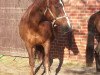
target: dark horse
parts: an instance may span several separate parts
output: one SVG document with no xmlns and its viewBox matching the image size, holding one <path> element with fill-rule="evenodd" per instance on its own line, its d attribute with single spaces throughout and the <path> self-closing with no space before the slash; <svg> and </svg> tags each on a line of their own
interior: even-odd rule
<svg viewBox="0 0 100 75">
<path fill-rule="evenodd" d="M 21 37 L 25 43 L 25 45 L 27 49 L 29 57 L 29 62 L 31 69 L 31 75 L 32 75 L 36 74 L 34 72 L 34 59 L 35 51 L 37 50 L 36 47 L 38 47 L 40 44 L 44 49 L 44 65 L 46 73 L 46 75 L 49 75 L 49 60 L 50 44 L 51 43 L 53 36 L 53 28 L 55 24 L 58 26 L 62 26 L 60 27 L 64 29 L 62 30 L 67 30 L 68 32 L 71 28 L 71 27 L 69 23 L 68 17 L 67 17 L 64 9 L 62 0 L 35 0 L 32 5 L 30 5 L 28 9 L 26 11 L 24 15 L 22 16 L 19 27 L 19 32 Z"/>
<path fill-rule="evenodd" d="M 96 65 L 96 69 L 99 73 L 100 71 L 100 11 L 98 11 L 98 12 L 92 15 L 89 20 L 88 25 L 88 38 L 86 52 L 86 60 L 87 66 L 91 66 L 93 62 L 94 56 L 95 54 Z M 94 51 L 94 35 L 98 43 Z"/>
</svg>

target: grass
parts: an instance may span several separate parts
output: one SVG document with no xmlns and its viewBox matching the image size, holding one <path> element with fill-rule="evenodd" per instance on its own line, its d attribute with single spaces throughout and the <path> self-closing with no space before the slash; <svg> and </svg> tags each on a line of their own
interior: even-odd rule
<svg viewBox="0 0 100 75">
<path fill-rule="evenodd" d="M 64 64 L 63 65 L 63 66 L 72 67 L 85 67 L 85 64 L 75 61 L 70 61 Z"/>
<path fill-rule="evenodd" d="M 0 75 L 29 75 L 30 70 L 29 65 L 29 59 L 27 58 L 20 57 L 16 57 L 8 56 L 0 55 L 0 68 L 1 66 L 0 71 Z M 86 69 L 86 70 L 84 69 L 85 65 L 84 63 L 80 63 L 79 61 L 75 61 L 71 60 L 72 61 L 69 61 L 65 63 L 63 63 L 61 67 L 61 72 L 60 70 L 59 75 L 67 75 L 64 73 L 68 73 L 69 70 L 69 73 L 77 73 L 79 75 L 78 73 L 83 73 L 85 71 L 87 72 L 86 73 L 88 73 L 87 70 L 88 71 L 90 71 L 88 75 L 92 75 L 94 74 L 91 74 L 95 72 L 93 71 L 94 72 L 88 70 L 91 70 L 92 69 Z M 56 69 L 57 68 L 59 64 L 59 60 L 54 60 L 51 68 L 52 69 L 52 74 L 50 75 L 55 75 L 53 73 L 55 73 Z M 40 61 L 36 59 L 36 68 L 38 66 L 39 62 Z M 43 68 L 41 68 L 38 73 L 40 73 L 43 72 Z M 86 74 L 83 75 L 86 75 L 88 74 Z M 41 74 L 37 74 L 39 75 Z"/>
<path fill-rule="evenodd" d="M 0 53 L 0 59 L 5 55 L 1 55 Z"/>
</svg>

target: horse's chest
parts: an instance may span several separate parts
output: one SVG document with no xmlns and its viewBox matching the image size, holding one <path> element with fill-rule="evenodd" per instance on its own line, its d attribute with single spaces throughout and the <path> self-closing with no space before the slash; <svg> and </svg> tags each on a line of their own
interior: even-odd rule
<svg viewBox="0 0 100 75">
<path fill-rule="evenodd" d="M 47 40 L 45 39 L 44 38 L 44 37 L 37 34 L 33 34 L 32 36 L 32 34 L 28 36 L 28 41 L 29 39 L 30 43 L 36 44 L 40 44 L 45 42 Z"/>
</svg>

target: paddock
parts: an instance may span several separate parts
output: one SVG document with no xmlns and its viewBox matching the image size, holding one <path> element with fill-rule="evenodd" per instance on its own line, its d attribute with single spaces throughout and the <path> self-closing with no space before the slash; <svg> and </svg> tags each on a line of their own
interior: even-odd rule
<svg viewBox="0 0 100 75">
<path fill-rule="evenodd" d="M 14 57 L 10 56 L 6 56 L 0 55 L 0 68 L 1 66 L 0 71 L 0 75 L 29 75 L 30 70 L 28 60 L 28 58 Z M 56 74 L 58 71 L 58 74 L 57 75 L 100 75 L 98 74 L 97 74 L 95 68 L 95 64 L 93 67 L 87 68 L 86 69 L 85 65 L 79 62 L 77 62 L 73 61 L 75 62 L 68 61 L 70 62 L 65 62 L 60 69 L 59 64 L 59 60 L 55 59 L 57 60 L 53 60 L 53 65 L 52 63 L 51 67 L 50 71 L 51 69 L 50 74 L 52 75 L 56 75 Z M 42 74 L 44 71 L 43 64 L 39 70 L 38 69 L 36 75 L 42 75 Z M 37 69 L 37 68 L 40 64 L 41 63 L 37 60 L 36 62 L 35 69 Z"/>
<path fill-rule="evenodd" d="M 52 43 L 51 49 L 50 56 L 53 60 L 59 60 L 65 62 L 65 63 L 66 64 L 62 64 L 61 72 L 60 70 L 59 75 L 66 75 L 68 70 L 69 75 L 73 75 L 74 72 L 77 75 L 83 75 L 81 74 L 91 75 L 96 73 L 95 70 L 95 59 L 94 61 L 94 65 L 91 69 L 90 67 L 88 72 L 87 72 L 84 67 L 85 65 L 85 56 L 87 40 L 87 33 L 88 33 L 87 29 L 88 21 L 91 15 L 99 11 L 100 11 L 100 1 L 98 0 L 76 0 L 78 1 L 72 0 L 64 0 L 66 11 L 73 29 L 75 30 L 73 34 L 73 40 L 71 43 L 67 43 L 69 39 L 67 38 L 68 34 L 63 35 L 61 32 L 59 27 L 59 31 L 58 35 Z M 24 44 L 19 35 L 18 29 L 18 25 L 22 15 L 28 7 L 34 0 L 0 0 L 0 75 L 20 75 L 24 74 L 28 75 L 28 72 L 22 72 L 25 71 L 30 71 L 28 65 L 28 55 L 26 50 Z M 73 66 L 77 66 L 76 63 L 83 63 L 80 65 L 79 69 L 82 69 L 82 71 L 77 71 L 77 69 L 73 71 L 72 71 L 66 63 L 75 63 Z M 53 72 L 50 73 L 55 73 L 55 71 L 55 70 L 59 63 L 59 61 L 56 61 L 55 61 L 54 66 L 53 70 L 51 67 L 51 69 Z M 73 49 L 75 53 L 76 52 L 78 51 L 80 52 L 76 55 L 73 54 Z M 71 45 L 71 50 L 68 50 L 68 45 Z M 95 44 L 96 46 L 97 42 L 95 39 Z M 19 67 L 20 64 L 23 67 Z M 41 73 L 42 71 L 44 69 L 41 69 Z M 58 64 L 55 64 L 55 63 L 57 63 L 58 62 Z M 13 73 L 16 72 L 16 74 Z M 15 63 L 15 68 L 14 66 Z M 22 71 L 20 71 L 21 69 Z M 21 64 L 22 63 L 24 64 Z"/>
</svg>

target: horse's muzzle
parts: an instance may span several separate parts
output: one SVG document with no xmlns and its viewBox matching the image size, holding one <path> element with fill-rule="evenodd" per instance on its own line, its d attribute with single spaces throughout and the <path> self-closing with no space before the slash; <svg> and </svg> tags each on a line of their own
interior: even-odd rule
<svg viewBox="0 0 100 75">
<path fill-rule="evenodd" d="M 61 26 L 61 32 L 64 33 L 64 34 L 72 31 L 72 27 L 68 25 L 66 26 Z"/>
</svg>

